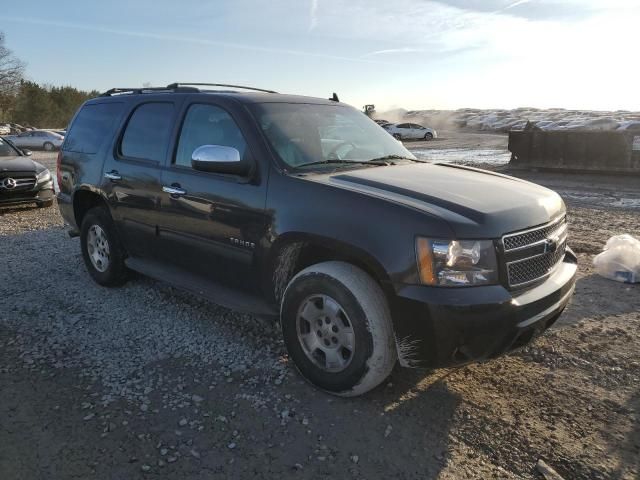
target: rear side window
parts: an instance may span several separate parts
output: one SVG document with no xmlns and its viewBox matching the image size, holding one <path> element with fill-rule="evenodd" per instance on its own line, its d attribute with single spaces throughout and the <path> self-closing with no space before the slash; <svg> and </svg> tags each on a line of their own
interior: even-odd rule
<svg viewBox="0 0 640 480">
<path fill-rule="evenodd" d="M 174 107 L 173 103 L 156 102 L 142 104 L 136 108 L 130 118 L 123 135 L 120 148 L 120 153 L 123 157 L 160 162 L 165 158 L 169 142 L 174 112 Z"/>
<path fill-rule="evenodd" d="M 123 104 L 113 102 L 111 103 L 95 104 L 85 105 L 77 115 L 66 137 L 66 139 L 63 149 L 67 151 L 90 154 L 94 154 L 98 152 L 103 141 L 111 136 L 115 127 L 115 123 L 122 110 Z"/>
</svg>

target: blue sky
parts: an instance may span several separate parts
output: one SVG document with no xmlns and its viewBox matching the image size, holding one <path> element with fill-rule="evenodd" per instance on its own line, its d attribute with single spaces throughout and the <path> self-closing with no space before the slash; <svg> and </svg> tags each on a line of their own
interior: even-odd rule
<svg viewBox="0 0 640 480">
<path fill-rule="evenodd" d="M 518 106 L 640 110 L 640 97 L 636 83 L 640 69 L 636 36 L 640 22 L 640 2 L 633 0 L 275 0 L 261 2 L 249 0 L 185 1 L 149 0 L 73 1 L 55 2 L 34 0 L 13 3 L 0 13 L 0 29 L 6 33 L 8 47 L 27 63 L 27 77 L 38 82 L 102 90 L 115 86 L 163 85 L 177 80 L 245 84 L 291 93 L 325 97 L 336 91 L 344 101 L 358 107 L 375 102 L 379 110 L 393 107 L 416 108 L 514 108 Z"/>
</svg>

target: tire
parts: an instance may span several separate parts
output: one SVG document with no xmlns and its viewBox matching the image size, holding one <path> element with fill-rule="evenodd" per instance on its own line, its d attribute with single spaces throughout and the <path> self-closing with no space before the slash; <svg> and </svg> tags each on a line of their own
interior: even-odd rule
<svg viewBox="0 0 640 480">
<path fill-rule="evenodd" d="M 397 140 L 401 141 L 402 140 L 402 136 L 400 134 L 396 133 L 392 135 L 394 136 L 393 137 Z"/>
<path fill-rule="evenodd" d="M 284 340 L 290 356 L 303 377 L 318 387 L 332 394 L 347 397 L 360 395 L 376 387 L 389 376 L 397 360 L 397 356 L 390 312 L 385 295 L 380 287 L 367 273 L 355 266 L 344 262 L 330 261 L 311 266 L 296 274 L 286 287 L 281 306 L 281 324 Z"/>
<path fill-rule="evenodd" d="M 47 208 L 52 206 L 54 202 L 53 198 L 52 200 L 50 200 L 42 202 L 38 202 L 37 205 L 38 208 Z"/>
<path fill-rule="evenodd" d="M 46 151 L 52 151 L 56 148 L 55 147 L 52 142 L 45 142 L 43 145 L 43 149 Z"/>
<path fill-rule="evenodd" d="M 126 255 L 119 239 L 112 219 L 106 207 L 95 207 L 87 212 L 82 222 L 80 235 L 82 255 L 88 272 L 96 283 L 107 287 L 122 285 L 127 280 L 127 269 L 124 262 Z"/>
<path fill-rule="evenodd" d="M 424 137 L 424 140 L 427 141 L 433 140 L 433 134 L 429 132 L 427 132 Z"/>
</svg>

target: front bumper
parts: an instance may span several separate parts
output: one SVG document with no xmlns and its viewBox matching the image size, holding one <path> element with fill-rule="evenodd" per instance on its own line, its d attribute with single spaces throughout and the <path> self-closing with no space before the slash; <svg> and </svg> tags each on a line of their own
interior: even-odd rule
<svg viewBox="0 0 640 480">
<path fill-rule="evenodd" d="M 575 255 L 568 249 L 564 259 L 550 277 L 537 286 L 521 291 L 510 291 L 500 285 L 464 288 L 439 288 L 412 285 L 401 288 L 392 304 L 393 319 L 399 358 L 401 365 L 415 367 L 448 367 L 496 357 L 509 351 L 525 345 L 552 325 L 570 301 L 575 286 L 577 263 Z"/>
<path fill-rule="evenodd" d="M 12 205 L 16 205 L 30 203 L 42 203 L 50 201 L 55 197 L 53 182 L 48 182 L 35 188 L 36 189 L 15 191 L 7 190 L 0 190 L 0 206 Z"/>
</svg>

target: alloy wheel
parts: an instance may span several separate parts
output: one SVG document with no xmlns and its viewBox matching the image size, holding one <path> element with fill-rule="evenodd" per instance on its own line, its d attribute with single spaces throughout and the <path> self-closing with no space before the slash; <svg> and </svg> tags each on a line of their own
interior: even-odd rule
<svg viewBox="0 0 640 480">
<path fill-rule="evenodd" d="M 99 225 L 92 225 L 89 229 L 87 237 L 87 246 L 89 257 L 94 268 L 100 272 L 104 272 L 108 269 L 109 265 L 110 252 L 108 240 L 104 231 Z"/>
<path fill-rule="evenodd" d="M 296 321 L 296 327 L 298 339 L 306 356 L 317 366 L 328 372 L 339 372 L 345 370 L 350 364 L 355 352 L 355 336 L 352 324 L 342 306 L 334 299 L 326 295 L 320 294 L 307 297 L 301 304 L 298 310 Z"/>
</svg>

